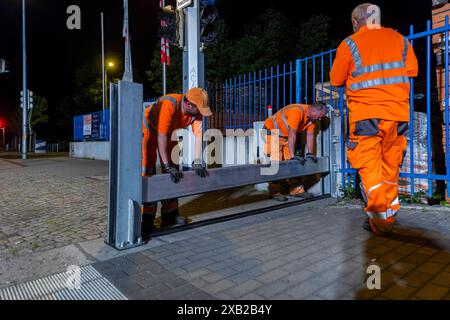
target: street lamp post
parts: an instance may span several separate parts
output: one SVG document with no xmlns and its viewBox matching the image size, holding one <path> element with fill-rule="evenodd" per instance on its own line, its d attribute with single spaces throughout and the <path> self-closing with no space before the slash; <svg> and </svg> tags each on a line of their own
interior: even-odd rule
<svg viewBox="0 0 450 320">
<path fill-rule="evenodd" d="M 104 20 L 103 11 L 101 14 L 101 31 L 102 51 L 102 90 L 103 98 L 102 96 L 103 112 L 103 120 L 106 107 L 106 103 L 105 88 L 106 84 L 105 83 L 105 60 L 104 41 Z"/>
<path fill-rule="evenodd" d="M 107 107 L 108 103 L 108 79 L 107 72 L 108 68 L 112 68 L 114 67 L 114 63 L 113 62 L 109 62 L 107 66 L 105 67 L 104 71 L 105 79 L 104 77 L 105 89 L 105 93 L 104 98 L 105 96 L 105 103 Z"/>
<path fill-rule="evenodd" d="M 27 160 L 27 103 L 28 99 L 27 84 L 27 76 L 26 53 L 26 24 L 25 17 L 26 19 L 25 10 L 25 0 L 22 0 L 22 31 L 23 53 L 23 92 L 22 115 L 23 115 L 22 120 L 22 160 Z"/>
</svg>

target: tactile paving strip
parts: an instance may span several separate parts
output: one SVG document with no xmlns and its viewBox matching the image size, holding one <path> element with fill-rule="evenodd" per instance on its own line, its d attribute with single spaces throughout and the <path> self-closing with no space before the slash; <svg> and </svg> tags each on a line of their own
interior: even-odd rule
<svg viewBox="0 0 450 320">
<path fill-rule="evenodd" d="M 126 296 L 122 294 L 119 290 L 91 266 L 79 267 L 79 272 L 66 272 L 57 274 L 36 280 L 5 288 L 0 290 L 0 300 L 127 300 Z"/>
</svg>

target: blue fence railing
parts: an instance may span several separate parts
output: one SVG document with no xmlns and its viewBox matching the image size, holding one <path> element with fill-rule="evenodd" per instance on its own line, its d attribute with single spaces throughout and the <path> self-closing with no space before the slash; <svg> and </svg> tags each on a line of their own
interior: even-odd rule
<svg viewBox="0 0 450 320">
<path fill-rule="evenodd" d="M 288 104 L 297 103 L 310 103 L 317 100 L 337 101 L 339 97 L 329 86 L 329 70 L 336 50 L 330 50 L 316 55 L 254 72 L 227 79 L 223 85 L 209 84 L 206 88 L 209 94 L 214 114 L 208 121 L 208 127 L 220 129 L 247 129 L 253 127 L 253 122 L 266 120 L 268 114 L 268 107 L 272 106 L 272 112 L 276 112 Z"/>
</svg>

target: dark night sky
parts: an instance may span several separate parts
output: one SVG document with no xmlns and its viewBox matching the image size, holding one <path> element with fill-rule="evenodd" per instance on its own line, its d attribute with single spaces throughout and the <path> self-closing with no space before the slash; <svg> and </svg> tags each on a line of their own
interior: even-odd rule
<svg viewBox="0 0 450 320">
<path fill-rule="evenodd" d="M 72 94 L 74 71 L 89 60 L 98 57 L 101 49 L 100 38 L 100 11 L 105 13 L 106 53 L 120 62 L 123 50 L 122 27 L 122 0 L 27 0 L 27 38 L 29 89 L 48 99 L 51 112 L 63 97 Z M 216 4 L 222 17 L 226 20 L 232 37 L 239 37 L 243 32 L 243 25 L 255 18 L 268 7 L 272 6 L 287 13 L 290 18 L 298 23 L 314 14 L 322 13 L 331 17 L 331 37 L 340 41 L 351 33 L 350 14 L 353 8 L 364 1 L 359 0 L 323 1 L 259 1 L 249 0 L 245 1 L 217 0 Z M 8 114 L 19 102 L 19 94 L 21 87 L 21 0 L 0 0 L 0 57 L 10 61 L 10 75 L 0 75 L 0 114 Z M 130 0 L 130 27 L 132 39 L 133 65 L 143 77 L 144 71 L 148 70 L 154 47 L 158 22 L 156 18 L 156 10 L 160 0 Z M 373 0 L 381 7 L 383 25 L 392 27 L 405 34 L 409 32 L 409 25 L 414 23 L 416 30 L 425 30 L 426 20 L 431 18 L 431 0 Z M 80 5 L 82 12 L 82 31 L 69 31 L 66 27 L 66 8 L 73 4 Z M 121 65 L 114 76 L 121 77 Z"/>
</svg>

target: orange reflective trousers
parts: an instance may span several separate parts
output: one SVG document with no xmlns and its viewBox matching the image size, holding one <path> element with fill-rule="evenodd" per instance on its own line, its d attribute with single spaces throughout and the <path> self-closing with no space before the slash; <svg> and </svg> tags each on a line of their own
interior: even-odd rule
<svg viewBox="0 0 450 320">
<path fill-rule="evenodd" d="M 265 151 L 266 156 L 270 157 L 271 161 L 285 161 L 291 159 L 290 153 L 288 145 L 288 139 L 284 137 L 275 135 L 267 134 L 269 135 L 264 136 L 265 142 L 264 153 Z M 281 186 L 287 183 L 289 186 L 291 194 L 297 194 L 305 192 L 302 182 L 301 178 L 291 178 L 291 179 L 272 181 L 274 182 L 269 182 L 269 194 L 271 197 L 276 195 L 281 192 Z M 271 142 L 273 138 L 278 138 L 279 143 L 278 146 L 278 150 L 272 150 Z"/>
<path fill-rule="evenodd" d="M 150 176 L 156 174 L 157 146 L 157 135 L 147 130 L 144 129 L 143 145 L 142 152 L 142 176 Z M 168 214 L 178 212 L 178 198 L 161 201 L 162 205 L 161 212 L 162 217 Z M 143 203 L 142 213 L 145 215 L 151 215 L 155 216 L 157 209 L 157 202 L 150 203 Z M 169 156 L 171 155 L 173 148 L 177 146 L 177 141 L 168 141 Z M 178 166 L 173 163 L 172 159 L 170 159 L 170 163 L 174 166 Z"/>
<path fill-rule="evenodd" d="M 406 139 L 405 134 L 408 128 L 408 122 L 401 122 L 377 119 L 367 119 L 350 124 L 350 136 L 347 145 L 347 153 L 349 162 L 353 168 L 357 169 L 362 183 L 362 190 L 366 203 L 365 211 L 369 217 L 369 221 L 372 231 L 378 235 L 383 235 L 391 232 L 395 221 L 395 216 L 399 209 L 398 188 L 399 169 L 403 160 L 403 154 L 406 149 Z"/>
</svg>

